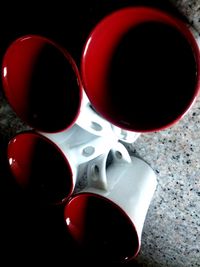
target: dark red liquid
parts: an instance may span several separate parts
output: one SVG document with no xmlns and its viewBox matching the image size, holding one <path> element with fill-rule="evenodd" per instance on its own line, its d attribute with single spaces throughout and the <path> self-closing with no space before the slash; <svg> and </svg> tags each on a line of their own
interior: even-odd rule
<svg viewBox="0 0 200 267">
<path fill-rule="evenodd" d="M 108 103 L 107 112 L 112 119 L 118 124 L 122 123 L 125 128 L 140 131 L 147 131 L 161 128 L 173 122 L 185 112 L 189 106 L 195 94 L 196 76 L 196 64 L 192 48 L 190 44 L 182 34 L 176 29 L 166 24 L 157 22 L 149 22 L 138 25 L 125 34 L 116 48 L 113 52 L 112 62 L 110 64 L 109 71 L 107 75 L 108 83 L 106 90 L 106 96 Z"/>
<path fill-rule="evenodd" d="M 33 62 L 29 82 L 28 108 L 25 120 L 33 127 L 48 132 L 55 132 L 66 128 L 72 124 L 76 117 L 79 111 L 80 101 L 80 89 L 78 84 L 76 75 L 71 65 L 59 49 L 50 44 L 46 44 L 38 53 Z"/>
<path fill-rule="evenodd" d="M 90 258 L 98 259 L 100 261 L 107 262 L 122 262 L 126 261 L 135 255 L 139 245 L 136 231 L 130 220 L 124 212 L 117 206 L 113 203 L 103 198 L 90 194 L 80 194 L 71 201 L 65 209 L 65 218 L 69 228 L 69 231 L 77 243 L 84 252 L 82 252 Z"/>
</svg>

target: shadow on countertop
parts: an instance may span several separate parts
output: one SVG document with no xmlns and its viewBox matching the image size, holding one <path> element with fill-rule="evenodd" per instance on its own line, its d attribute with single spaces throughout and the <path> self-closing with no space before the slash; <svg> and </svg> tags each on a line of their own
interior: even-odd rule
<svg viewBox="0 0 200 267">
<path fill-rule="evenodd" d="M 68 49 L 79 65 L 79 63 L 83 46 L 90 32 L 99 20 L 109 13 L 117 9 L 128 6 L 134 6 L 143 5 L 156 7 L 167 11 L 185 20 L 182 14 L 167 0 L 100 0 L 91 0 L 81 1 L 75 0 L 70 2 L 56 1 L 42 6 L 41 3 L 30 1 L 27 4 L 17 1 L 16 6 L 12 2 L 12 8 L 15 12 L 10 12 L 10 3 L 6 1 L 1 6 L 3 12 L 0 18 L 0 61 L 10 43 L 17 38 L 29 34 L 36 34 L 43 35 L 52 39 Z"/>
</svg>

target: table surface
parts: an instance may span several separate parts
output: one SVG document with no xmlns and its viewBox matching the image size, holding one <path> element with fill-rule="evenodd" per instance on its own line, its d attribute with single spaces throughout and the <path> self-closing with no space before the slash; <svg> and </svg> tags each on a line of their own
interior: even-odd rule
<svg viewBox="0 0 200 267">
<path fill-rule="evenodd" d="M 172 127 L 156 133 L 142 134 L 135 143 L 128 146 L 130 153 L 144 159 L 157 173 L 158 185 L 147 214 L 143 230 L 141 250 L 135 262 L 129 264 L 130 266 L 177 267 L 185 267 L 200 266 L 200 98 L 180 122 Z M 0 95 L 0 146 L 1 150 L 0 161 L 1 184 L 0 188 L 2 223 L 1 232 L 3 248 L 2 254 L 14 255 L 19 262 L 25 261 L 25 255 L 32 259 L 42 256 L 44 260 L 51 259 L 56 255 L 57 259 L 68 261 L 68 257 L 74 257 L 68 246 L 61 245 L 65 235 L 60 228 L 53 232 L 58 222 L 55 217 L 59 214 L 60 210 L 39 210 L 28 202 L 24 204 L 24 198 L 19 196 L 19 191 L 12 182 L 8 170 L 6 160 L 6 147 L 9 140 L 14 134 L 28 128 L 14 113 L 7 102 L 1 90 Z M 54 18 L 53 14 L 57 12 L 55 7 L 54 13 L 47 10 L 45 14 L 38 10 L 34 17 L 20 12 L 22 21 L 17 21 L 7 29 L 1 26 L 0 31 L 2 38 L 2 44 L 0 48 L 0 56 L 2 57 L 8 44 L 18 36 L 28 33 L 36 33 L 43 34 L 56 40 L 64 45 L 71 53 L 77 61 L 79 60 L 82 43 L 91 28 L 103 14 L 110 11 L 114 7 L 119 7 L 122 1 L 105 1 L 94 1 L 77 14 L 74 13 L 74 19 L 69 27 L 67 15 L 77 9 L 69 9 L 60 21 Z M 186 17 L 191 25 L 200 33 L 200 1 L 170 1 L 176 6 L 175 10 L 170 6 L 172 13 L 178 11 Z M 168 1 L 163 1 L 161 6 L 168 9 Z M 79 17 L 78 27 L 72 23 Z M 134 1 L 123 1 L 128 5 Z M 138 3 L 145 3 L 149 1 L 136 1 Z M 30 23 L 34 18 L 35 26 Z M 6 257 L 7 262 L 13 257 Z M 162 1 L 151 1 L 157 4 Z M 33 249 L 30 245 L 36 242 Z M 19 245 L 19 239 L 23 246 Z"/>
</svg>

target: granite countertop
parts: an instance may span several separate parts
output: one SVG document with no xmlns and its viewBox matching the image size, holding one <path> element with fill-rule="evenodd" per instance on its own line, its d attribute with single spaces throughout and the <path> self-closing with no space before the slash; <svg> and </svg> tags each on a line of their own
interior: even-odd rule
<svg viewBox="0 0 200 267">
<path fill-rule="evenodd" d="M 144 226 L 141 251 L 138 257 L 139 266 L 154 266 L 152 267 L 162 266 L 179 267 L 200 266 L 200 165 L 200 100 L 198 100 L 189 112 L 179 123 L 168 129 L 157 133 L 142 135 L 135 143 L 130 146 L 131 151 L 148 162 L 157 173 L 158 183 L 157 189 L 148 212 Z"/>
<path fill-rule="evenodd" d="M 185 15 L 192 26 L 199 32 L 200 32 L 200 2 L 197 0 L 170 0 L 177 8 L 181 13 Z"/>
<path fill-rule="evenodd" d="M 129 264 L 130 266 L 159 267 L 195 267 L 200 266 L 200 97 L 182 120 L 170 128 L 156 133 L 143 134 L 138 138 L 136 142 L 128 146 L 130 153 L 144 159 L 156 172 L 158 181 L 158 185 L 147 214 L 143 230 L 141 250 L 135 262 Z M 9 219 L 3 221 L 9 226 L 0 229 L 6 232 L 6 238 L 1 241 L 9 251 L 11 246 L 14 252 L 17 247 L 17 241 L 13 241 L 13 226 L 17 224 L 19 214 L 13 210 L 22 202 L 16 201 L 13 195 L 13 188 L 10 192 L 9 184 L 6 180 L 8 175 L 4 176 L 0 191 L 3 201 L 1 207 L 7 207 L 3 214 L 3 218 L 7 216 Z M 24 123 L 19 120 L 10 107 L 2 93 L 0 93 L 0 141 L 1 152 L 5 154 L 5 149 L 8 141 L 14 134 L 28 128 Z M 176 1 L 170 0 L 176 7 L 188 20 L 190 24 L 195 30 L 197 39 L 200 32 L 200 1 L 180 0 Z M 4 154 L 0 156 L 1 170 L 1 176 L 6 167 L 2 167 L 5 162 Z M 37 239 L 37 244 L 43 246 L 44 242 Z M 17 234 L 14 238 L 19 239 L 21 234 Z M 14 215 L 9 215 L 11 207 Z M 19 229 L 25 228 L 25 224 Z M 26 31 L 22 30 L 19 34 Z M 16 219 L 13 223 L 12 219 Z M 26 237 L 23 241 L 27 241 Z"/>
</svg>

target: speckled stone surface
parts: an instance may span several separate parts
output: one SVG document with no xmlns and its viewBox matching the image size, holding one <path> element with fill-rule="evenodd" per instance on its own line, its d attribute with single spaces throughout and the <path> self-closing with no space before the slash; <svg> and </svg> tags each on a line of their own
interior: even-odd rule
<svg viewBox="0 0 200 267">
<path fill-rule="evenodd" d="M 142 135 L 130 148 L 133 153 L 147 161 L 157 173 L 158 181 L 158 186 L 147 215 L 144 227 L 141 251 L 138 257 L 138 261 L 143 266 L 183 267 L 200 266 L 200 101 L 199 99 L 186 116 L 179 123 L 168 129 L 157 133 Z"/>
<path fill-rule="evenodd" d="M 170 0 L 181 12 L 182 13 L 186 16 L 191 25 L 199 32 L 200 32 L 200 1 L 198 0 Z"/>
<path fill-rule="evenodd" d="M 128 146 L 131 155 L 135 155 L 145 160 L 156 172 L 158 181 L 158 185 L 147 214 L 143 230 L 141 250 L 135 262 L 127 264 L 131 266 L 158 267 L 196 267 L 200 266 L 200 97 L 196 102 L 184 118 L 171 128 L 155 133 L 141 135 L 136 142 Z M 4 96 L 0 93 L 0 138 L 6 143 L 14 134 L 23 130 L 29 129 L 25 124 L 20 121 L 9 106 Z M 195 33 L 197 39 L 200 32 L 200 1 L 185 0 L 171 1 L 188 19 L 198 32 Z"/>
</svg>

